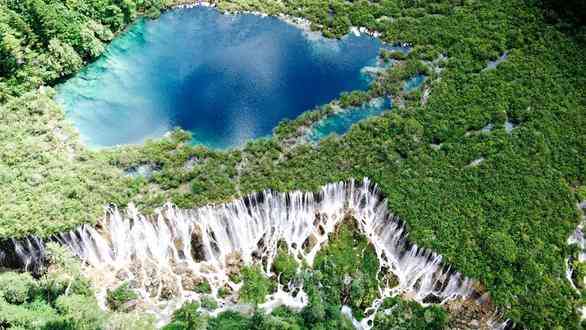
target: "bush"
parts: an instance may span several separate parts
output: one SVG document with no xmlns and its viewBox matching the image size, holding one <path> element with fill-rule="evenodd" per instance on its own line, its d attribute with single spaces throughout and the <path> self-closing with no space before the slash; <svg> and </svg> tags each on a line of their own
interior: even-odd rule
<svg viewBox="0 0 586 330">
<path fill-rule="evenodd" d="M 446 328 L 449 320 L 447 311 L 440 307 L 434 306 L 428 307 L 424 307 L 413 301 L 404 301 L 397 297 L 385 299 L 375 317 L 373 325 L 373 329 L 410 329 L 433 330 Z"/>
<path fill-rule="evenodd" d="M 511 263 L 515 262 L 517 258 L 517 248 L 515 243 L 512 239 L 507 233 L 501 232 L 493 232 L 488 236 L 487 243 L 487 250 L 493 254 L 496 258 L 504 262 Z"/>
<path fill-rule="evenodd" d="M 195 292 L 202 294 L 208 294 L 212 292 L 210 284 L 205 280 L 196 285 L 194 289 Z"/>
<path fill-rule="evenodd" d="M 266 300 L 266 296 L 270 293 L 272 283 L 264 274 L 260 266 L 256 265 L 254 266 L 249 266 L 243 267 L 242 272 L 243 284 L 240 290 L 240 300 L 247 303 L 260 304 Z"/>
<path fill-rule="evenodd" d="M 106 329 L 111 330 L 155 330 L 155 319 L 153 315 L 147 315 L 135 313 L 113 313 L 107 323 Z"/>
<path fill-rule="evenodd" d="M 220 298 L 224 298 L 230 294 L 231 290 L 227 288 L 223 287 L 218 290 L 218 295 Z"/>
<path fill-rule="evenodd" d="M 108 305 L 111 309 L 115 311 L 119 311 L 124 304 L 130 301 L 138 298 L 138 294 L 129 288 L 127 283 L 124 283 L 114 290 L 107 290 L 106 300 Z"/>
<path fill-rule="evenodd" d="M 29 273 L 23 273 L 7 272 L 0 274 L 0 297 L 3 297 L 8 303 L 15 304 L 22 304 L 26 302 L 35 288 L 35 281 Z"/>
<path fill-rule="evenodd" d="M 389 59 L 400 60 L 405 60 L 407 57 L 407 55 L 402 52 L 398 51 L 390 51 L 382 49 L 380 53 L 380 57 L 385 60 Z"/>
<path fill-rule="evenodd" d="M 81 274 L 81 269 L 80 262 L 73 256 L 71 252 L 64 247 L 53 243 L 48 243 L 46 249 L 48 260 L 51 265 L 52 270 L 43 276 L 39 283 L 39 288 L 38 293 L 43 295 L 48 301 L 54 301 L 59 296 L 63 294 L 68 290 L 68 293 L 77 294 L 85 296 L 93 296 L 93 292 L 89 280 Z"/>
<path fill-rule="evenodd" d="M 55 302 L 55 307 L 60 314 L 63 315 L 63 319 L 62 326 L 72 329 L 82 329 L 84 330 L 103 329 L 106 319 L 106 315 L 98 306 L 94 297 L 88 297 L 74 294 L 67 296 L 60 296 Z"/>
<path fill-rule="evenodd" d="M 163 326 L 163 330 L 191 330 L 206 329 L 207 325 L 207 318 L 205 317 L 198 311 L 200 306 L 198 302 L 189 302 L 184 304 L 181 308 L 174 312 L 172 318 L 172 322 L 164 327 Z"/>
<path fill-rule="evenodd" d="M 209 310 L 213 310 L 217 308 L 218 307 L 218 303 L 217 302 L 213 297 L 207 296 L 203 296 L 205 297 L 201 298 L 201 307 Z"/>
<path fill-rule="evenodd" d="M 251 318 L 248 318 L 236 312 L 228 311 L 220 314 L 215 318 L 209 321 L 209 329 L 235 330 L 245 329 L 249 329 L 253 328 Z"/>
<path fill-rule="evenodd" d="M 294 257 L 289 254 L 287 248 L 283 246 L 278 247 L 278 252 L 273 262 L 273 270 L 280 278 L 280 282 L 285 285 L 294 279 L 297 272 L 298 266 L 297 262 Z"/>
</svg>

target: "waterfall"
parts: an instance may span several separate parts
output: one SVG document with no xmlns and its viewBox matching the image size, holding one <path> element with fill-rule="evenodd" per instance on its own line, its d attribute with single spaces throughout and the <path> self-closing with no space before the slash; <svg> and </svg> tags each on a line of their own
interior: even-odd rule
<svg viewBox="0 0 586 330">
<path fill-rule="evenodd" d="M 568 237 L 567 242 L 568 245 L 576 245 L 578 249 L 577 256 L 570 255 L 566 260 L 566 277 L 574 289 L 579 293 L 580 293 L 579 287 L 583 287 L 586 283 L 586 277 L 578 278 L 573 265 L 576 260 L 579 263 L 586 263 L 586 238 L 584 233 L 586 222 L 586 200 L 581 202 L 576 206 L 581 213 L 581 221 L 573 233 Z M 586 319 L 586 306 L 583 305 L 578 308 L 582 321 Z"/>
<path fill-rule="evenodd" d="M 271 275 L 271 267 L 277 252 L 277 242 L 284 242 L 290 254 L 299 261 L 311 266 L 317 253 L 340 222 L 349 215 L 357 220 L 359 228 L 372 244 L 378 256 L 380 265 L 379 272 L 390 271 L 397 277 L 398 285 L 391 288 L 381 282 L 380 295 L 371 308 L 376 312 L 384 297 L 400 294 L 427 305 L 430 301 L 442 304 L 454 299 L 471 299 L 482 305 L 487 297 L 474 289 L 476 282 L 457 272 L 442 261 L 442 256 L 408 242 L 406 224 L 390 212 L 387 201 L 376 185 L 365 179 L 360 182 L 352 180 L 324 185 L 318 192 L 295 192 L 281 193 L 268 190 L 241 198 L 225 204 L 209 205 L 194 209 L 181 209 L 169 204 L 164 205 L 151 216 L 143 216 L 132 204 L 124 212 L 115 207 L 107 208 L 106 214 L 96 227 L 83 225 L 71 231 L 54 235 L 45 240 L 35 237 L 11 241 L 2 246 L 4 262 L 33 271 L 40 270 L 44 261 L 44 241 L 55 241 L 67 247 L 84 262 L 85 273 L 99 286 L 98 299 L 104 309 L 106 289 L 115 287 L 126 281 L 139 292 L 146 310 L 156 314 L 161 325 L 168 321 L 171 314 L 187 300 L 198 299 L 201 295 L 191 289 L 203 279 L 208 282 L 220 305 L 215 314 L 224 310 L 245 308 L 230 297 L 220 298 L 217 292 L 223 287 L 239 290 L 239 284 L 231 282 L 229 275 L 236 264 L 260 264 L 267 275 Z M 281 304 L 298 311 L 308 302 L 301 284 L 290 283 L 286 289 L 281 284 L 261 307 L 268 312 Z M 375 312 L 371 314 L 355 326 L 370 329 Z M 502 328 L 508 324 L 495 317 L 493 327 Z"/>
</svg>

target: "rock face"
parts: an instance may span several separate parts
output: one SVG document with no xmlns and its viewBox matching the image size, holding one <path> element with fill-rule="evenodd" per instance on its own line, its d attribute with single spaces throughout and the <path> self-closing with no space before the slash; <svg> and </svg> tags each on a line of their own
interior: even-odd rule
<svg viewBox="0 0 586 330">
<path fill-rule="evenodd" d="M 474 288 L 476 282 L 463 276 L 443 263 L 440 255 L 408 242 L 405 224 L 388 210 L 386 199 L 367 178 L 360 182 L 350 181 L 324 185 L 319 192 L 300 192 L 279 193 L 270 191 L 253 194 L 226 204 L 205 206 L 197 209 L 179 209 L 169 204 L 159 209 L 154 217 L 144 217 L 132 205 L 125 213 L 111 207 L 99 225 L 100 230 L 87 226 L 49 238 L 68 247 L 85 262 L 88 275 L 96 272 L 114 274 L 100 287 L 104 290 L 129 279 L 139 293 L 145 306 L 165 320 L 185 300 L 200 298 L 200 294 L 193 291 L 193 285 L 204 280 L 210 285 L 212 294 L 223 307 L 234 303 L 218 296 L 218 290 L 227 286 L 238 289 L 238 285 L 230 281 L 230 275 L 237 272 L 243 264 L 260 263 L 268 276 L 277 251 L 277 243 L 284 244 L 293 257 L 311 266 L 317 253 L 340 222 L 349 215 L 357 220 L 359 229 L 369 240 L 378 255 L 381 271 L 393 273 L 393 281 L 381 281 L 381 297 L 401 294 L 422 303 L 434 302 L 443 304 L 454 299 L 476 300 L 480 295 Z M 43 263 L 43 242 L 37 238 L 29 238 L 23 241 L 13 241 L 13 264 L 37 268 Z M 301 288 L 295 296 L 283 291 L 272 295 L 264 306 L 269 310 L 281 304 L 297 308 L 307 303 Z M 361 326 L 369 329 L 367 317 Z"/>
</svg>

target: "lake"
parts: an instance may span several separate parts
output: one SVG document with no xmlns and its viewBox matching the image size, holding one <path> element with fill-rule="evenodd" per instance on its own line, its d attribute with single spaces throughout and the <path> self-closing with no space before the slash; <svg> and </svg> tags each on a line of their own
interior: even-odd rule
<svg viewBox="0 0 586 330">
<path fill-rule="evenodd" d="M 210 8 L 197 7 L 167 11 L 157 20 L 140 19 L 111 43 L 104 54 L 73 77 L 57 87 L 56 101 L 64 107 L 67 116 L 79 130 L 83 142 L 91 147 L 106 147 L 124 144 L 138 144 L 149 138 L 160 137 L 177 126 L 193 134 L 193 143 L 219 149 L 242 146 L 248 140 L 270 135 L 278 122 L 286 118 L 292 119 L 304 112 L 337 98 L 341 92 L 368 88 L 371 78 L 361 70 L 376 65 L 381 42 L 375 38 L 350 34 L 339 40 L 327 39 L 277 18 L 249 14 L 227 15 Z"/>
</svg>

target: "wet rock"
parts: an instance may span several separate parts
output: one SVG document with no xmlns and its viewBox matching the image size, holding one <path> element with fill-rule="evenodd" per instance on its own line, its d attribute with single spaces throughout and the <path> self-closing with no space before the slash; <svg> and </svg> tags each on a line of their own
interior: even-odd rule
<svg viewBox="0 0 586 330">
<path fill-rule="evenodd" d="M 226 263 L 226 270 L 227 274 L 235 274 L 239 273 L 243 263 L 243 260 L 239 252 L 235 251 L 226 256 L 225 265 Z"/>
<path fill-rule="evenodd" d="M 120 305 L 119 311 L 121 312 L 128 313 L 136 310 L 139 309 L 138 307 L 142 305 L 141 301 L 137 299 L 136 299 L 125 302 L 121 307 Z"/>
<path fill-rule="evenodd" d="M 160 284 L 161 285 L 160 298 L 163 299 L 168 300 L 174 297 L 180 296 L 181 289 L 178 285 L 177 280 L 174 275 L 170 274 L 166 274 L 161 277 Z"/>
<path fill-rule="evenodd" d="M 205 261 L 206 260 L 205 249 L 203 242 L 201 229 L 200 228 L 196 226 L 193 231 L 191 235 L 191 255 L 194 261 L 199 262 Z"/>
<path fill-rule="evenodd" d="M 120 280 L 121 281 L 125 281 L 131 278 L 131 273 L 124 269 L 120 269 L 116 274 L 116 279 Z"/>
<path fill-rule="evenodd" d="M 190 290 L 195 287 L 204 280 L 201 276 L 195 275 L 197 274 L 190 272 L 192 273 L 183 273 L 181 277 L 181 284 L 184 289 Z"/>
<path fill-rule="evenodd" d="M 308 238 L 304 241 L 303 246 L 304 251 L 307 252 L 311 251 L 318 243 L 319 241 L 317 237 L 312 233 Z"/>
</svg>

